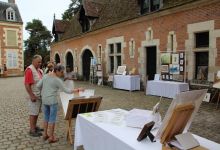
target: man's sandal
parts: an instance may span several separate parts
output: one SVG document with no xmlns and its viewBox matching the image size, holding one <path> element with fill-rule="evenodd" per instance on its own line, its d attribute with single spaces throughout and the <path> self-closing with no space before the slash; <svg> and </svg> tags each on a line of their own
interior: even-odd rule
<svg viewBox="0 0 220 150">
<path fill-rule="evenodd" d="M 59 141 L 59 138 L 51 137 L 53 138 L 49 138 L 48 141 L 50 143 L 55 143 Z"/>
</svg>

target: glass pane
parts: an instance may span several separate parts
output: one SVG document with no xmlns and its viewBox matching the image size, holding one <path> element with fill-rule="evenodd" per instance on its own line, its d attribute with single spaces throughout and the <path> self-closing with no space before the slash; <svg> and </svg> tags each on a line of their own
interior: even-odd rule
<svg viewBox="0 0 220 150">
<path fill-rule="evenodd" d="M 195 43 L 196 47 L 197 48 L 209 47 L 209 32 L 202 32 L 200 33 L 196 33 L 195 35 L 196 41 L 196 45 Z"/>
<path fill-rule="evenodd" d="M 121 43 L 117 43 L 116 46 L 117 44 L 117 53 L 121 53 Z"/>
<path fill-rule="evenodd" d="M 114 56 L 110 56 L 109 58 L 110 62 L 110 73 L 113 73 L 114 71 Z"/>
<path fill-rule="evenodd" d="M 208 52 L 197 52 L 196 54 L 195 52 L 196 68 L 195 66 L 196 71 L 194 72 L 196 72 L 195 77 L 197 80 L 207 80 L 208 78 L 208 63 L 209 61 Z"/>
<path fill-rule="evenodd" d="M 155 11 L 159 9 L 160 7 L 160 0 L 151 0 L 151 11 Z"/>
<path fill-rule="evenodd" d="M 117 56 L 117 69 L 119 65 L 120 67 L 121 65 L 121 56 Z"/>
<path fill-rule="evenodd" d="M 142 13 L 149 12 L 149 7 L 150 5 L 149 0 L 144 0 L 142 4 Z"/>
<path fill-rule="evenodd" d="M 112 44 L 109 45 L 110 53 L 109 51 L 110 54 L 114 54 L 114 45 Z"/>
</svg>

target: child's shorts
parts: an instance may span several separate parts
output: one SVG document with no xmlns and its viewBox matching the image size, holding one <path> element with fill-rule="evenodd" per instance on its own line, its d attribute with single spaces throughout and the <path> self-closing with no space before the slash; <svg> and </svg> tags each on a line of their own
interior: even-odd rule
<svg viewBox="0 0 220 150">
<path fill-rule="evenodd" d="M 58 109 L 58 104 L 54 104 L 50 105 L 43 105 L 44 117 L 44 121 L 51 123 L 55 123 L 56 122 L 56 118 Z"/>
</svg>

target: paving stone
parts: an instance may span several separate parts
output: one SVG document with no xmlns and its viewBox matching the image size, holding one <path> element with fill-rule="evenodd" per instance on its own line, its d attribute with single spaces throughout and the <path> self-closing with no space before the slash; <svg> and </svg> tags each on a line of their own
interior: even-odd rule
<svg viewBox="0 0 220 150">
<path fill-rule="evenodd" d="M 57 118 L 58 122 L 57 121 L 55 132 L 56 132 L 56 136 L 60 139 L 58 143 L 49 144 L 48 142 L 44 142 L 41 137 L 36 137 L 34 138 L 28 135 L 29 128 L 28 119 L 28 112 L 26 96 L 26 92 L 24 88 L 23 81 L 23 77 L 17 77 L 13 78 L 0 78 L 0 135 L 0 150 L 26 149 L 41 150 L 47 149 L 50 150 L 72 150 L 73 146 L 69 144 L 66 140 L 66 123 L 64 119 L 62 107 L 59 102 L 59 109 Z M 144 95 L 145 92 L 139 91 L 132 92 L 114 89 L 106 86 L 100 86 L 92 85 L 87 82 L 79 82 L 77 81 L 75 85 L 77 87 L 81 87 L 88 88 L 96 90 L 96 95 L 103 96 L 103 100 L 100 106 L 100 110 L 104 110 L 116 108 L 120 108 L 130 110 L 134 108 L 145 109 L 151 109 L 159 101 L 159 97 L 149 96 Z M 190 131 L 203 137 L 207 138 L 216 142 L 220 143 L 220 122 L 220 107 L 217 111 L 215 108 L 216 105 L 211 103 L 202 103 L 202 104 L 191 126 Z M 172 100 L 164 98 L 162 101 L 161 108 L 160 110 L 163 118 Z M 43 121 L 42 112 L 39 117 L 38 125 L 42 127 Z M 73 134 L 74 132 L 74 128 L 75 120 L 73 120 Z M 83 147 L 79 147 L 78 150 L 83 150 Z"/>
</svg>

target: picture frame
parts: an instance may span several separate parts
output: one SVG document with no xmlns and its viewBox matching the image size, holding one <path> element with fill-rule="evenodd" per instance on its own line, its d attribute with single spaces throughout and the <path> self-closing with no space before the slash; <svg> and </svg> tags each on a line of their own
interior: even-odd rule
<svg viewBox="0 0 220 150">
<path fill-rule="evenodd" d="M 166 75 L 166 80 L 169 80 L 169 74 Z"/>
<path fill-rule="evenodd" d="M 180 69 L 179 71 L 180 67 L 179 69 L 179 64 L 177 65 L 171 64 L 169 68 L 169 73 L 172 74 L 180 74 Z"/>
<path fill-rule="evenodd" d="M 180 59 L 183 59 L 184 57 L 184 53 L 182 51 L 180 54 Z"/>
<path fill-rule="evenodd" d="M 180 59 L 180 65 L 183 65 L 184 64 L 184 60 L 182 59 Z"/>
<path fill-rule="evenodd" d="M 171 62 L 171 54 L 169 53 L 162 53 L 161 56 L 161 65 L 168 64 L 172 63 Z"/>
<path fill-rule="evenodd" d="M 172 54 L 172 64 L 179 64 L 179 54 Z"/>
<path fill-rule="evenodd" d="M 126 70 L 126 66 L 118 66 L 117 72 L 116 73 L 120 75 L 123 75 Z"/>
<path fill-rule="evenodd" d="M 198 80 L 206 80 L 208 76 L 208 66 L 198 66 L 197 68 L 197 72 L 196 76 Z"/>
<path fill-rule="evenodd" d="M 161 72 L 164 73 L 168 73 L 169 71 L 169 65 L 161 65 Z"/>
<path fill-rule="evenodd" d="M 137 139 L 139 142 L 144 139 L 148 136 L 150 138 L 151 142 L 155 142 L 154 137 L 154 135 L 150 132 L 153 127 L 155 123 L 156 122 L 151 121 L 153 122 L 150 122 L 146 124 L 145 124 L 137 138 Z"/>
<path fill-rule="evenodd" d="M 165 80 L 166 79 L 165 74 L 162 74 L 162 80 Z"/>
<path fill-rule="evenodd" d="M 184 71 L 184 67 L 182 66 L 180 66 L 180 72 L 183 72 Z"/>
<path fill-rule="evenodd" d="M 101 71 L 102 69 L 102 68 L 101 64 L 97 64 L 97 71 Z"/>
<path fill-rule="evenodd" d="M 173 80 L 173 75 L 170 75 L 169 78 L 171 80 Z"/>
</svg>

